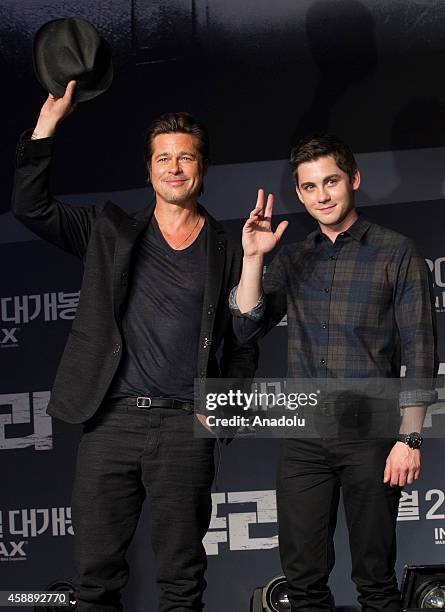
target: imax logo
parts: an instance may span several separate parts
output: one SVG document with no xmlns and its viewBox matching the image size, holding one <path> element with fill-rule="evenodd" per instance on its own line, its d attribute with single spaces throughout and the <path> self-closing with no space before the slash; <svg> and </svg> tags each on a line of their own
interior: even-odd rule
<svg viewBox="0 0 445 612">
<path fill-rule="evenodd" d="M 445 528 L 438 527 L 434 529 L 435 543 L 436 544 L 445 544 Z"/>
<path fill-rule="evenodd" d="M 18 346 L 18 340 L 16 334 L 19 328 L 14 328 L 8 329 L 2 328 L 0 331 L 0 347 L 4 348 L 5 347 Z"/>
<path fill-rule="evenodd" d="M 8 543 L 0 542 L 0 561 L 26 560 L 26 554 L 23 549 L 24 545 L 28 542 L 24 541 L 16 542 L 11 541 Z"/>
</svg>

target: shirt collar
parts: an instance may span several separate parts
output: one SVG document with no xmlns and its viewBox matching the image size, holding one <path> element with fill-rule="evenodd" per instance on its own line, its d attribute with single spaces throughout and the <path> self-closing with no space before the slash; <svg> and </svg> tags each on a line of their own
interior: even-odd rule
<svg viewBox="0 0 445 612">
<path fill-rule="evenodd" d="M 358 241 L 361 241 L 367 231 L 371 225 L 371 222 L 367 219 L 359 215 L 358 219 L 354 223 L 345 233 L 348 233 L 353 238 Z"/>
<path fill-rule="evenodd" d="M 349 229 L 344 232 L 345 234 L 349 234 L 352 238 L 360 242 L 371 225 L 370 221 L 361 215 L 359 215 L 358 219 L 351 225 Z M 326 238 L 318 226 L 318 228 L 307 237 L 315 242 L 319 242 L 321 239 Z"/>
</svg>

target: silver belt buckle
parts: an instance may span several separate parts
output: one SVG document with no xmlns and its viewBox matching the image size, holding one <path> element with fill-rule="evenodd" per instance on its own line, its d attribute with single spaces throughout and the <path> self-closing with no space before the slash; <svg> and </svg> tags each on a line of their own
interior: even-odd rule
<svg viewBox="0 0 445 612">
<path fill-rule="evenodd" d="M 150 397 L 146 397 L 138 396 L 137 399 L 136 406 L 140 408 L 150 408 L 151 406 L 152 401 Z M 148 399 L 148 405 L 145 403 Z"/>
</svg>

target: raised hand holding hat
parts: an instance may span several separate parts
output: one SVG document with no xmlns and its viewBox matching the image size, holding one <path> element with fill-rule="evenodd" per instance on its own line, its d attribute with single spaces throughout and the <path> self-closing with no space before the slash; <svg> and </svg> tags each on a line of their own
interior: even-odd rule
<svg viewBox="0 0 445 612">
<path fill-rule="evenodd" d="M 76 105 L 73 101 L 76 84 L 76 81 L 69 81 L 65 91 L 63 97 L 56 98 L 53 94 L 49 94 L 40 111 L 39 117 L 31 136 L 32 140 L 51 137 L 53 136 L 59 123 L 72 113 Z"/>
</svg>

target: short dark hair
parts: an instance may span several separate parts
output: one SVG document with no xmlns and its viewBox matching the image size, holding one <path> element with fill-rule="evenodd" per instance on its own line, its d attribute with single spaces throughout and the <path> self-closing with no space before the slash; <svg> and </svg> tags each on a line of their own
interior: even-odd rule
<svg viewBox="0 0 445 612">
<path fill-rule="evenodd" d="M 178 133 L 183 133 L 192 135 L 196 138 L 198 150 L 202 158 L 202 161 L 210 162 L 210 146 L 208 133 L 205 126 L 197 121 L 187 112 L 174 112 L 164 114 L 152 121 L 146 132 L 144 147 L 144 155 L 147 169 L 153 153 L 153 144 L 155 137 L 161 134 Z"/>
<path fill-rule="evenodd" d="M 322 157 L 331 155 L 335 159 L 337 166 L 346 173 L 352 181 L 357 168 L 356 161 L 352 152 L 348 146 L 336 136 L 324 134 L 310 136 L 302 140 L 291 150 L 290 161 L 293 175 L 298 185 L 298 168 L 300 164 L 316 160 Z"/>
</svg>

